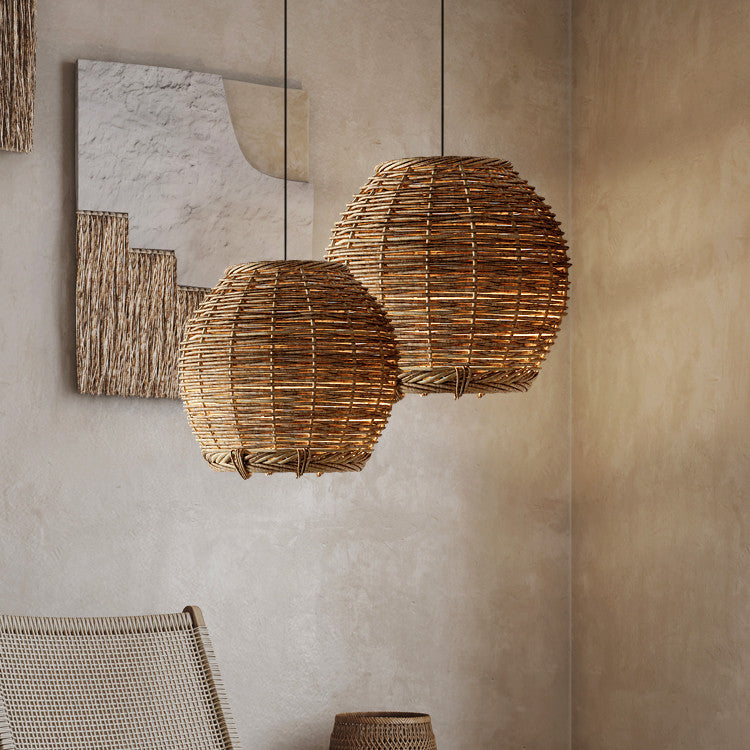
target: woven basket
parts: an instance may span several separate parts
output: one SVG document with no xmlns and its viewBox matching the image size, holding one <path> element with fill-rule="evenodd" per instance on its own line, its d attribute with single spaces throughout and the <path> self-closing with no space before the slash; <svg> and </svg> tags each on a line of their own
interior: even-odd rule
<svg viewBox="0 0 750 750">
<path fill-rule="evenodd" d="M 436 744 L 429 715 L 417 713 L 383 712 L 366 712 L 362 713 L 345 713 L 336 715 L 330 742 L 329 750 L 436 750 Z"/>
<path fill-rule="evenodd" d="M 215 470 L 237 471 L 245 479 L 254 471 L 295 473 L 361 471 L 399 396 L 397 385 L 397 357 L 391 328 L 380 306 L 341 264 L 307 261 L 250 263 L 231 267 L 199 306 L 187 325 L 181 346 L 179 366 L 181 395 L 192 427 L 202 447 L 203 456 Z"/>
<path fill-rule="evenodd" d="M 390 161 L 378 166 L 374 175 L 353 199 L 332 232 L 327 259 L 346 263 L 354 276 L 382 303 L 394 327 L 399 355 L 399 380 L 403 390 L 422 393 L 447 392 L 455 394 L 528 389 L 555 338 L 566 309 L 569 264 L 563 234 L 549 207 L 513 169 L 510 162 L 483 158 L 455 157 L 430 157 Z"/>
</svg>

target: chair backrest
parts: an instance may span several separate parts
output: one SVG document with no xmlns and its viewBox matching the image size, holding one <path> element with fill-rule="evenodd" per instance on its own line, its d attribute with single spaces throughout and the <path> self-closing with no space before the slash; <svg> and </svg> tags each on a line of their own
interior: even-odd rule
<svg viewBox="0 0 750 750">
<path fill-rule="evenodd" d="M 183 613 L 151 616 L 101 618 L 59 618 L 0 616 L 0 750 L 238 750 L 240 746 L 228 707 L 209 637 L 199 608 L 187 607 Z"/>
</svg>

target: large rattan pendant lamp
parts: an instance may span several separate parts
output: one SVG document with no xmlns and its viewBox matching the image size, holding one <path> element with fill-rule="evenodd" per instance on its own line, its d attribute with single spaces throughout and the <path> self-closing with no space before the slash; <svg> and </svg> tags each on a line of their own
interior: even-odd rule
<svg viewBox="0 0 750 750">
<path fill-rule="evenodd" d="M 355 197 L 333 229 L 326 257 L 331 261 L 343 261 L 384 307 L 393 325 L 399 354 L 399 382 L 404 391 L 425 394 L 443 392 L 455 394 L 527 390 L 557 334 L 566 309 L 569 265 L 565 240 L 551 209 L 505 160 L 444 155 L 444 0 L 441 0 L 441 156 L 403 159 L 383 163 Z"/>
<path fill-rule="evenodd" d="M 289 473 L 361 471 L 389 417 L 392 405 L 400 396 L 397 386 L 397 355 L 391 326 L 378 303 L 340 262 L 286 261 L 287 247 L 286 155 L 287 149 L 286 106 L 287 82 L 287 8 L 284 2 L 285 114 L 284 261 L 249 263 L 230 267 L 216 287 L 210 291 L 188 323 L 181 343 L 179 364 L 180 390 L 188 418 L 201 446 L 204 458 L 216 470 L 235 471 L 246 479 L 254 472 Z"/>
</svg>

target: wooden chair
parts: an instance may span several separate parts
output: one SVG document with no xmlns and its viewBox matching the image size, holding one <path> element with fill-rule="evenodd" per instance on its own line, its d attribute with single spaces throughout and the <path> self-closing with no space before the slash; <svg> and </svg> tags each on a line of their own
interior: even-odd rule
<svg viewBox="0 0 750 750">
<path fill-rule="evenodd" d="M 99 618 L 61 618 L 0 616 L 0 750 L 239 750 L 240 746 L 202 614 L 198 607 L 186 607 L 182 613 L 150 616 Z"/>
</svg>

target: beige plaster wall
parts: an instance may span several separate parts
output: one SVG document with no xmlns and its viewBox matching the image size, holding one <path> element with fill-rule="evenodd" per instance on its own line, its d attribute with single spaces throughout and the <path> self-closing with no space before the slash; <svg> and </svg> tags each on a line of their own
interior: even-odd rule
<svg viewBox="0 0 750 750">
<path fill-rule="evenodd" d="M 578 750 L 633 750 L 637 748 L 745 750 L 750 740 L 750 503 L 750 347 L 750 97 L 750 5 L 742 0 L 633 0 L 574 0 L 574 316 L 573 379 L 574 719 L 573 746 Z"/>
<path fill-rule="evenodd" d="M 278 83 L 282 74 L 282 0 L 130 0 L 39 0 L 39 47 L 35 150 L 31 156 L 0 154 L 0 610 L 11 613 L 92 615 L 177 610 L 188 602 L 201 604 L 212 632 L 246 747 L 262 750 L 309 750 L 326 747 L 335 711 L 366 708 L 424 709 L 432 713 L 441 750 L 560 749 L 569 747 L 569 324 L 530 393 L 482 399 L 407 398 L 396 406 L 389 426 L 365 472 L 347 476 L 254 478 L 244 483 L 234 476 L 214 474 L 204 465 L 178 402 L 79 397 L 74 388 L 74 61 L 80 57 L 182 67 L 215 72 L 234 79 Z M 434 152 L 439 146 L 439 6 L 437 1 L 290 0 L 290 75 L 310 93 L 310 172 L 316 188 L 315 248 L 321 258 L 331 223 L 380 159 Z M 447 150 L 508 157 L 568 222 L 569 10 L 562 0 L 447 2 Z"/>
</svg>

